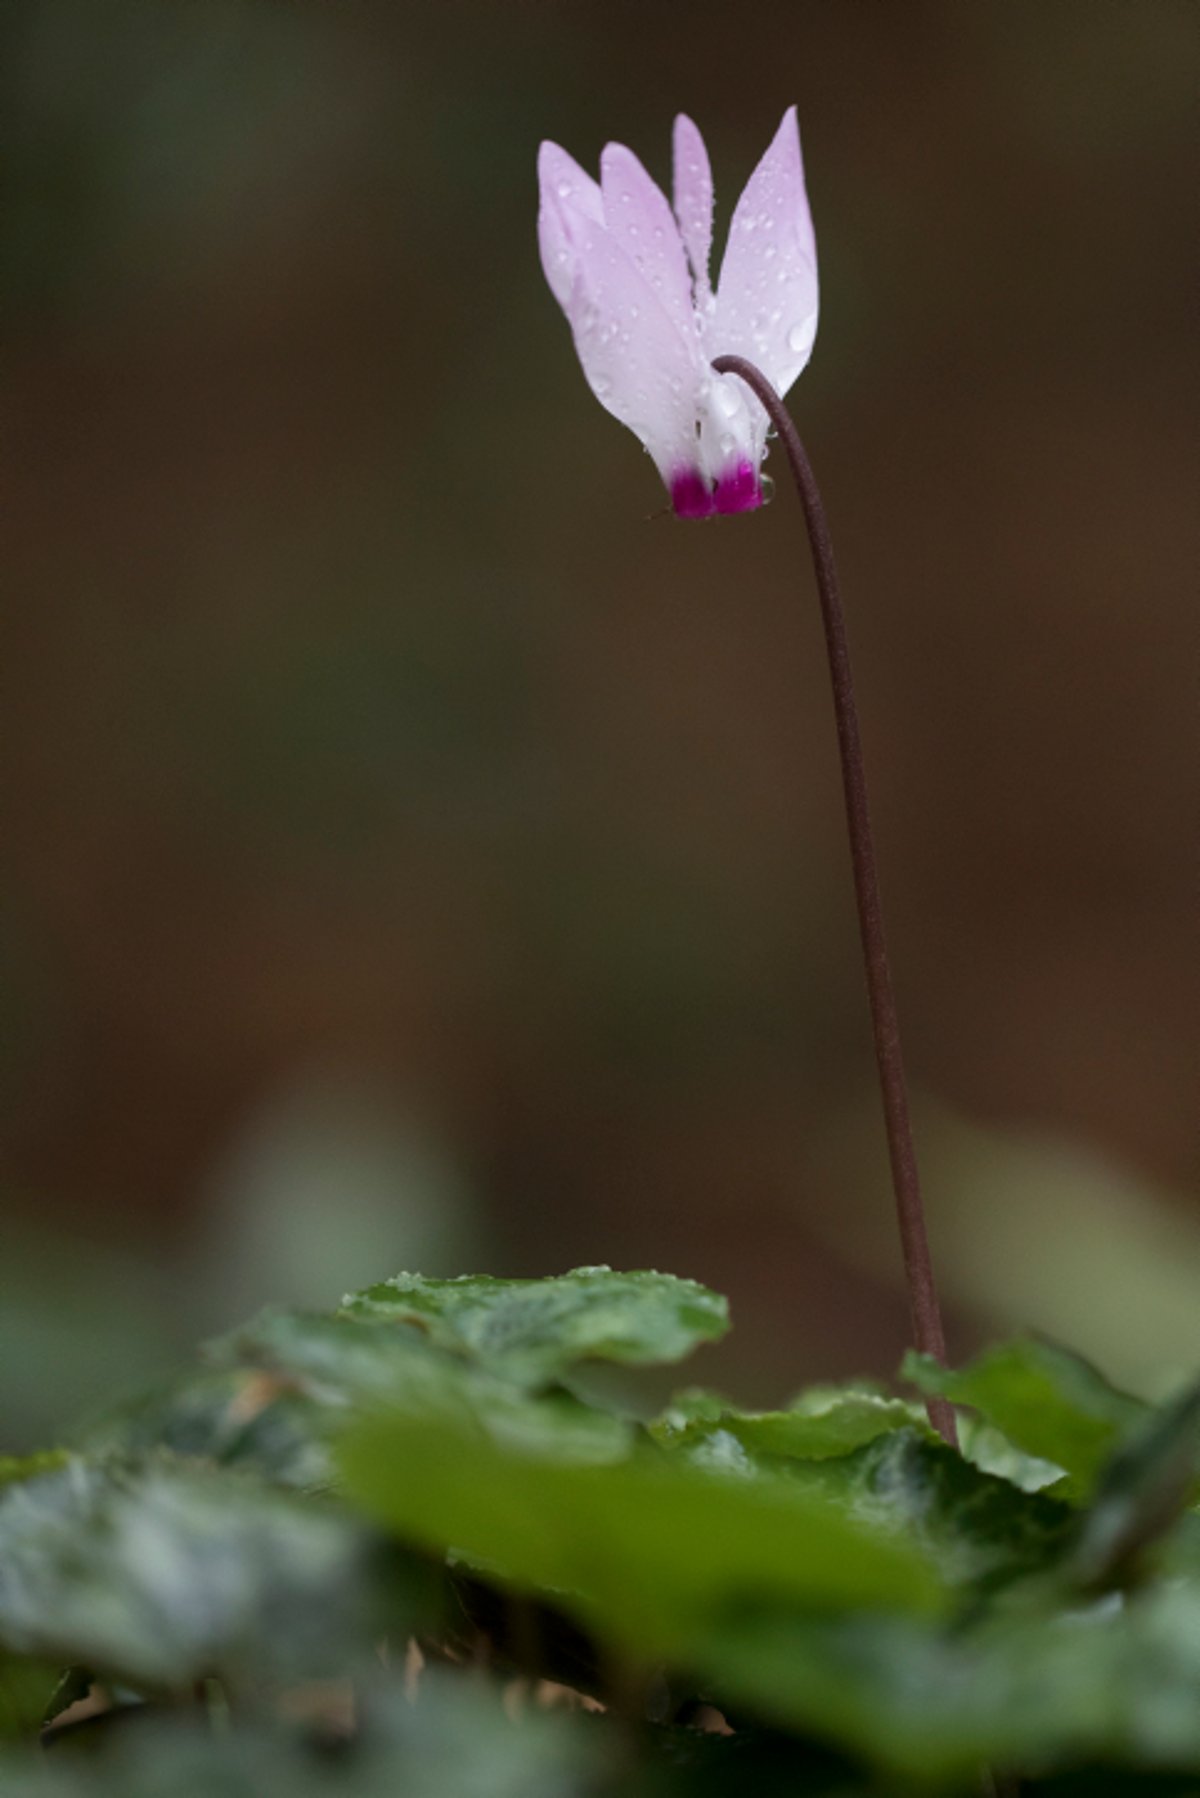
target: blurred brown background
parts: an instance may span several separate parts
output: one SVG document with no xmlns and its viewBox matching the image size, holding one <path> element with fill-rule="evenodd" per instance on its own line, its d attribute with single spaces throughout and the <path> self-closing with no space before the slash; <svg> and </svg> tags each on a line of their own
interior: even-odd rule
<svg viewBox="0 0 1200 1798">
<path fill-rule="evenodd" d="M 816 0 L 752 14 L 714 5 L 397 5 L 388 0 L 8 0 L 0 25 L 5 880 L 1 910 L 0 1448 L 46 1434 L 99 1393 L 272 1298 L 321 1302 L 397 1268 L 536 1274 L 583 1262 L 666 1266 L 729 1292 L 738 1330 L 700 1371 L 747 1396 L 779 1399 L 803 1379 L 894 1367 L 906 1336 L 854 929 L 819 627 L 796 506 L 786 490 L 763 516 L 684 525 L 664 516 L 653 466 L 589 395 L 536 261 L 534 153 L 550 135 L 592 167 L 606 138 L 628 142 L 665 182 L 672 114 L 686 108 L 708 135 L 723 219 L 789 101 L 798 101 L 823 274 L 816 356 L 790 397 L 826 491 L 851 616 L 892 942 L 954 1351 L 1021 1323 L 1056 1330 L 1133 1384 L 1160 1385 L 1200 1357 L 1200 1216 L 1194 1204 L 1194 799 L 1196 73 L 1200 12 L 1190 0 Z"/>
</svg>

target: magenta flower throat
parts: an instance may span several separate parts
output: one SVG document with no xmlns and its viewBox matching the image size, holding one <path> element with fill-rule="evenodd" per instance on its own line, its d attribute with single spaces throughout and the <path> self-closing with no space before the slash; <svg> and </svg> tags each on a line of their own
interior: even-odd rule
<svg viewBox="0 0 1200 1798">
<path fill-rule="evenodd" d="M 782 397 L 809 361 L 816 332 L 818 301 L 815 243 L 804 180 L 795 107 L 791 107 L 737 203 L 716 288 L 710 283 L 713 189 L 707 152 L 698 128 L 683 114 L 674 125 L 674 210 L 632 151 L 613 143 L 603 149 L 599 184 L 561 147 L 545 141 L 539 152 L 539 242 L 546 279 L 569 321 L 585 377 L 601 404 L 636 435 L 654 460 L 681 518 L 747 511 L 760 505 L 768 419 L 762 404 L 735 376 L 713 372 L 713 358 L 739 354 L 762 369 Z"/>
</svg>

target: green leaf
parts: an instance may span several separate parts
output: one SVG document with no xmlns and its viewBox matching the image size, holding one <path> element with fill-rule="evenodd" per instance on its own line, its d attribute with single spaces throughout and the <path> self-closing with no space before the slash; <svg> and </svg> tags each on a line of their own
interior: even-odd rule
<svg viewBox="0 0 1200 1798">
<path fill-rule="evenodd" d="M 8 1654 L 0 1649 L 0 1741 L 30 1736 L 39 1728 L 47 1713 L 60 1678 L 58 1667 L 23 1656 Z"/>
<path fill-rule="evenodd" d="M 28 1479 L 64 1465 L 68 1458 L 66 1450 L 49 1450 L 18 1457 L 10 1456 L 0 1456 L 0 1489 L 8 1484 Z"/>
<path fill-rule="evenodd" d="M 960 1411 L 957 1419 L 960 1450 L 964 1458 L 983 1471 L 1004 1479 L 1025 1491 L 1036 1492 L 1058 1484 L 1064 1479 L 1063 1469 L 1054 1463 L 1026 1453 L 1018 1448 L 1000 1431 L 977 1415 L 966 1411 Z"/>
<path fill-rule="evenodd" d="M 87 1452 L 138 1454 L 159 1447 L 233 1468 L 250 1468 L 282 1484 L 311 1488 L 326 1486 L 335 1478 L 331 1446 L 362 1404 L 383 1402 L 414 1414 L 457 1417 L 480 1425 L 501 1440 L 550 1449 L 562 1457 L 598 1461 L 622 1458 L 629 1450 L 634 1430 L 628 1422 L 592 1408 L 563 1390 L 537 1394 L 435 1344 L 419 1331 L 383 1319 L 276 1311 L 207 1347 L 209 1368 L 145 1395 L 92 1426 L 80 1440 Z"/>
<path fill-rule="evenodd" d="M 954 1403 L 971 1406 L 1025 1453 L 1056 1464 L 1067 1472 L 1071 1496 L 1087 1496 L 1118 1439 L 1147 1416 L 1149 1408 L 1141 1401 L 1112 1387 L 1090 1363 L 1059 1346 L 1027 1337 L 990 1349 L 963 1371 L 945 1369 L 931 1357 L 910 1352 L 901 1371 L 923 1394 L 944 1396 Z"/>
<path fill-rule="evenodd" d="M 786 1411 L 744 1412 L 714 1394 L 691 1389 L 676 1396 L 648 1428 L 663 1447 L 717 1463 L 737 1461 L 729 1452 L 730 1441 L 757 1458 L 814 1460 L 842 1456 L 888 1432 L 903 1428 L 926 1428 L 919 1407 L 864 1385 L 816 1387 L 800 1394 Z"/>
<path fill-rule="evenodd" d="M 727 1301 L 695 1282 L 647 1271 L 620 1273 L 597 1266 L 542 1280 L 499 1280 L 481 1275 L 441 1281 L 403 1274 L 346 1298 L 343 1315 L 402 1323 L 426 1332 L 432 1342 L 478 1361 L 508 1379 L 536 1386 L 557 1379 L 579 1361 L 598 1359 L 626 1364 L 672 1363 L 686 1356 L 702 1343 L 720 1338 L 728 1328 Z"/>
<path fill-rule="evenodd" d="M 988 1474 L 945 1446 L 913 1407 L 870 1391 L 835 1392 L 831 1400 L 820 1388 L 815 1399 L 803 1394 L 797 1411 L 743 1414 L 712 1394 L 694 1391 L 681 1394 L 649 1429 L 666 1451 L 698 1466 L 753 1478 L 764 1474 L 785 1476 L 904 1539 L 921 1542 L 950 1582 L 990 1588 L 1054 1565 L 1075 1545 L 1079 1515 L 1059 1499 L 1017 1489 L 1009 1480 Z"/>
<path fill-rule="evenodd" d="M 47 1661 L 84 1664 L 140 1688 L 161 1691 L 217 1672 L 235 1682 L 267 1675 L 320 1674 L 340 1669 L 346 1654 L 369 1640 L 368 1538 L 350 1519 L 239 1476 L 179 1467 L 165 1460 L 139 1468 L 99 1468 L 79 1462 L 0 1491 L 0 1648 Z"/>
<path fill-rule="evenodd" d="M 352 1495 L 405 1540 L 431 1549 L 448 1550 L 520 1589 L 553 1593 L 556 1602 L 640 1658 L 688 1652 L 692 1633 L 726 1607 L 757 1598 L 849 1608 L 936 1608 L 942 1601 L 940 1582 L 923 1552 L 789 1479 L 764 1475 L 751 1480 L 718 1475 L 649 1452 L 617 1466 L 578 1467 L 506 1452 L 493 1441 L 449 1424 L 383 1416 L 366 1422 L 341 1443 L 340 1458 Z"/>
<path fill-rule="evenodd" d="M 104 1746 L 80 1759 L 61 1746 L 38 1758 L 9 1755 L 0 1760 L 0 1789 L 6 1798 L 292 1798 L 580 1798 L 597 1793 L 596 1772 L 617 1762 L 616 1747 L 594 1728 L 530 1710 L 515 1724 L 505 1713 L 497 1693 L 474 1681 L 426 1672 L 415 1705 L 394 1692 L 373 1691 L 369 1683 L 356 1694 L 353 1733 L 333 1750 L 309 1732 L 257 1722 L 217 1735 L 151 1714 L 123 1713 L 125 1726 L 109 1732 Z"/>
<path fill-rule="evenodd" d="M 257 1375 L 330 1411 L 336 1424 L 344 1424 L 354 1409 L 370 1403 L 417 1416 L 449 1417 L 482 1428 L 501 1441 L 588 1462 L 619 1459 L 629 1452 L 634 1430 L 627 1421 L 588 1406 L 566 1391 L 534 1392 L 396 1322 L 379 1316 L 328 1316 L 281 1312 L 265 1314 L 251 1326 L 214 1346 L 213 1354 L 232 1358 Z"/>
<path fill-rule="evenodd" d="M 110 1409 L 78 1432 L 75 1446 L 87 1456 L 135 1458 L 157 1450 L 234 1469 L 249 1469 L 285 1486 L 317 1487 L 330 1479 L 331 1467 L 327 1446 L 329 1422 L 320 1405 L 289 1383 L 259 1373 L 252 1367 L 227 1366 L 191 1372 L 162 1383 Z"/>
<path fill-rule="evenodd" d="M 817 1464 L 802 1473 L 807 1486 L 827 1489 L 831 1499 L 903 1538 L 920 1543 L 948 1582 L 989 1592 L 1020 1578 L 1051 1569 L 1073 1550 L 1079 1527 L 1078 1514 L 1064 1502 L 1046 1494 L 1024 1492 L 1002 1479 L 982 1472 L 929 1433 L 908 1428 L 881 1436 L 843 1460 Z"/>
<path fill-rule="evenodd" d="M 1074 1571 L 1083 1584 L 1096 1585 L 1119 1579 L 1134 1570 L 1136 1561 L 1176 1523 L 1189 1499 L 1194 1498 L 1200 1465 L 1200 1386 L 1199 1382 L 1138 1425 L 1108 1463 L 1101 1476 L 1092 1505 L 1085 1516 L 1074 1560 Z M 1194 1536 L 1200 1528 L 1200 1519 L 1191 1519 Z"/>
<path fill-rule="evenodd" d="M 742 1701 L 756 1714 L 837 1742 L 903 1776 L 942 1780 L 970 1777 L 985 1763 L 1003 1770 L 1098 1762 L 1200 1773 L 1200 1586 L 1163 1587 L 1125 1606 L 1116 1595 L 1076 1613 L 996 1615 L 971 1629 L 945 1630 L 909 1617 L 788 1618 L 778 1614 L 732 1618 L 694 1645 L 694 1663 L 705 1670 L 719 1702 Z"/>
</svg>

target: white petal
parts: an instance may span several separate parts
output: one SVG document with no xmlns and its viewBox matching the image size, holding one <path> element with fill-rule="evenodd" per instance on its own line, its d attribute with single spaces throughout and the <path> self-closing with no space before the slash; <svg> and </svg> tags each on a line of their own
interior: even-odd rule
<svg viewBox="0 0 1200 1798">
<path fill-rule="evenodd" d="M 708 342 L 712 355 L 732 353 L 742 355 L 762 369 L 782 396 L 809 360 L 816 331 L 818 296 L 814 235 L 804 182 L 795 107 L 785 113 L 777 135 L 745 187 L 735 210 L 718 284 L 716 313 Z"/>
<path fill-rule="evenodd" d="M 766 415 L 742 381 L 731 375 L 715 376 L 705 394 L 701 417 L 701 445 L 705 468 L 714 488 L 715 506 L 719 512 L 738 512 L 756 508 L 761 502 L 760 467 L 765 447 Z"/>
<path fill-rule="evenodd" d="M 565 307 L 585 376 L 602 405 L 637 435 L 654 459 L 668 486 L 680 470 L 699 466 L 697 435 L 698 375 L 693 347 L 665 310 L 658 295 L 612 233 L 565 200 L 551 199 L 560 215 L 552 230 L 567 247 L 571 283 Z"/>
<path fill-rule="evenodd" d="M 540 200 L 538 220 L 539 245 L 544 274 L 560 306 L 566 307 L 572 282 L 572 252 L 563 227 L 562 204 L 569 201 L 578 210 L 598 223 L 603 223 L 603 205 L 600 187 L 566 151 L 546 140 L 539 148 L 538 169 Z"/>
<path fill-rule="evenodd" d="M 632 263 L 639 270 L 684 338 L 689 341 L 695 337 L 691 283 L 679 229 L 666 198 L 636 156 L 621 144 L 606 145 L 601 157 L 601 187 L 606 227 L 624 249 Z"/>
<path fill-rule="evenodd" d="M 703 310 L 711 296 L 709 269 L 713 223 L 713 185 L 707 149 L 699 130 L 687 115 L 679 114 L 675 120 L 673 135 L 673 185 L 674 209 L 695 280 L 697 304 Z"/>
</svg>

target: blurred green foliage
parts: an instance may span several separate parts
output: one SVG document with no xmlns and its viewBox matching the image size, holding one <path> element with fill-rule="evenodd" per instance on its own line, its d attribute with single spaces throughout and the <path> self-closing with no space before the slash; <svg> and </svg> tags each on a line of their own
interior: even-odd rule
<svg viewBox="0 0 1200 1798">
<path fill-rule="evenodd" d="M 204 1366 L 115 1411 L 63 1453 L 6 1466 L 0 1490 L 0 1717 L 16 1743 L 49 1717 L 44 1758 L 13 1748 L 2 1770 L 6 1790 L 53 1795 L 271 1789 L 368 1794 L 397 1782 L 430 1798 L 503 1798 L 519 1776 L 536 1792 L 734 1795 L 758 1766 L 765 1791 L 940 1794 L 975 1792 L 984 1766 L 1047 1794 L 1072 1773 L 1117 1792 L 1127 1777 L 1166 1794 L 1200 1769 L 1195 1693 L 1200 1661 L 1200 1388 L 1158 1411 L 1126 1397 L 1064 1349 L 1015 1342 L 956 1375 L 912 1362 L 918 1381 L 976 1406 L 1013 1472 L 1043 1471 L 1020 1446 L 1056 1456 L 1050 1493 L 986 1470 L 937 1439 L 908 1402 L 866 1385 L 816 1389 L 769 1417 L 688 1388 L 646 1422 L 579 1392 L 588 1363 L 674 1361 L 724 1328 L 724 1303 L 691 1281 L 589 1268 L 547 1281 L 393 1279 L 351 1295 L 334 1313 L 271 1312 L 208 1348 Z M 544 1679 L 587 1695 L 609 1715 L 551 1719 L 527 1710 Z M 724 1747 L 697 1726 L 702 1704 L 721 1712 Z M 424 1660 L 467 1662 L 456 1677 L 418 1672 Z"/>
</svg>

